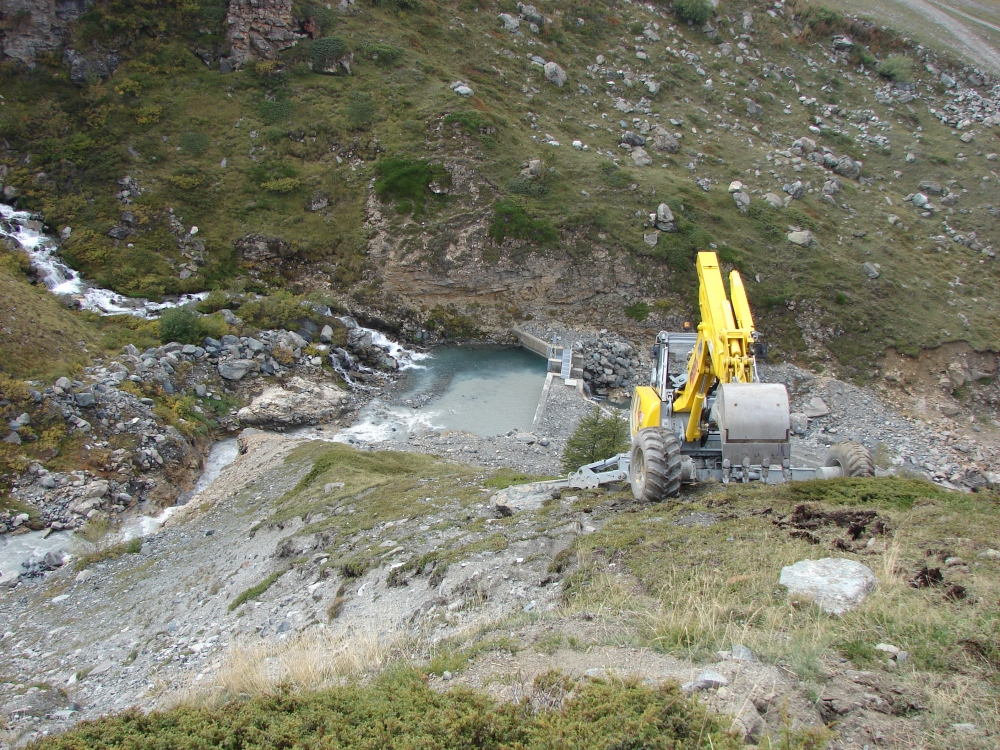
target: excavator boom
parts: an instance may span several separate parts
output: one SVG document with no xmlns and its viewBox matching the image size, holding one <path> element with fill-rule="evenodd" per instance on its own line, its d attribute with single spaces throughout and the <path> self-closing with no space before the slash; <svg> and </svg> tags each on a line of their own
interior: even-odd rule
<svg viewBox="0 0 1000 750">
<path fill-rule="evenodd" d="M 730 287 L 732 300 L 727 296 L 716 253 L 711 252 L 699 252 L 697 262 L 699 285 L 699 298 L 702 320 L 698 327 L 698 338 L 688 362 L 687 381 L 674 398 L 672 411 L 690 414 L 685 431 L 685 440 L 692 442 L 702 437 L 701 414 L 710 389 L 717 383 L 751 383 L 756 380 L 752 350 L 755 334 L 752 317 L 741 277 L 735 269 L 730 275 Z"/>
</svg>

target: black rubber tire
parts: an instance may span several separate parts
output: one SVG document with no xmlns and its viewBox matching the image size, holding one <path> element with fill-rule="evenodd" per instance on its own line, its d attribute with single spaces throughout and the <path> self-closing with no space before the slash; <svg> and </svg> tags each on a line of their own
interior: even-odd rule
<svg viewBox="0 0 1000 750">
<path fill-rule="evenodd" d="M 680 446 L 676 436 L 672 432 L 659 428 L 647 428 L 638 432 L 633 441 L 630 458 L 630 484 L 634 495 L 637 500 L 648 502 L 659 502 L 665 499 L 677 497 L 681 486 L 681 461 Z"/>
<path fill-rule="evenodd" d="M 865 446 L 859 443 L 845 441 L 833 445 L 828 449 L 824 461 L 824 467 L 830 467 L 839 466 L 842 470 L 845 477 L 873 477 L 875 473 L 873 460 L 869 451 Z"/>
</svg>

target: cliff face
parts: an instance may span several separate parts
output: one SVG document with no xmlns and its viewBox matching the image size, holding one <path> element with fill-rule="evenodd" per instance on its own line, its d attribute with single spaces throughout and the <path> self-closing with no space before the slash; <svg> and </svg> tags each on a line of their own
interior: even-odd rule
<svg viewBox="0 0 1000 750">
<path fill-rule="evenodd" d="M 0 0 L 0 18 L 3 24 L 0 33 L 0 44 L 3 59 L 16 61 L 31 67 L 39 55 L 61 50 L 66 40 L 70 24 L 87 11 L 93 0 Z"/>
<path fill-rule="evenodd" d="M 235 68 L 241 67 L 250 59 L 274 59 L 278 52 L 295 44 L 299 37 L 294 32 L 294 23 L 292 15 L 292 0 L 230 0 L 227 18 L 227 37 L 231 46 L 230 62 Z"/>
</svg>

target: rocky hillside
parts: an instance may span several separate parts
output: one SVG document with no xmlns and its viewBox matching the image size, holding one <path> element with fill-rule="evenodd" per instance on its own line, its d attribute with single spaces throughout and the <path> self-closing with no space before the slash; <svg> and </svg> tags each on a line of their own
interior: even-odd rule
<svg viewBox="0 0 1000 750">
<path fill-rule="evenodd" d="M 613 329 L 640 337 L 695 314 L 692 254 L 708 246 L 745 273 L 760 327 L 778 355 L 839 368 L 856 378 L 878 376 L 888 348 L 914 356 L 923 348 L 960 340 L 979 350 L 997 348 L 996 270 L 997 71 L 977 70 L 883 28 L 803 2 L 636 5 L 625 3 L 410 2 L 362 3 L 267 2 L 131 3 L 108 0 L 65 4 L 4 3 L 1 177 L 6 200 L 42 214 L 70 263 L 103 285 L 125 293 L 149 296 L 206 290 L 323 295 L 354 312 L 465 337 L 503 331 L 526 318 Z"/>
</svg>

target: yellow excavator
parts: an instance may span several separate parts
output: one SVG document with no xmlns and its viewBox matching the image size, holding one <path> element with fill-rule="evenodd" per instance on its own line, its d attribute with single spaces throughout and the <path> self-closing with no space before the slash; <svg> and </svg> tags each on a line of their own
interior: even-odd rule
<svg viewBox="0 0 1000 750">
<path fill-rule="evenodd" d="M 789 398 L 784 384 L 761 382 L 756 365 L 758 339 L 742 279 L 735 269 L 729 275 L 729 296 L 714 252 L 699 252 L 697 260 L 701 320 L 696 332 L 659 332 L 651 352 L 652 366 L 649 386 L 636 387 L 631 401 L 630 420 L 632 443 L 630 452 L 582 467 L 564 481 L 571 487 L 587 488 L 613 481 L 629 481 L 635 498 L 651 502 L 677 496 L 682 484 L 703 481 L 762 481 L 774 484 L 786 481 L 874 475 L 870 452 L 860 443 L 842 442 L 830 447 L 821 468 L 791 468 Z"/>
</svg>

